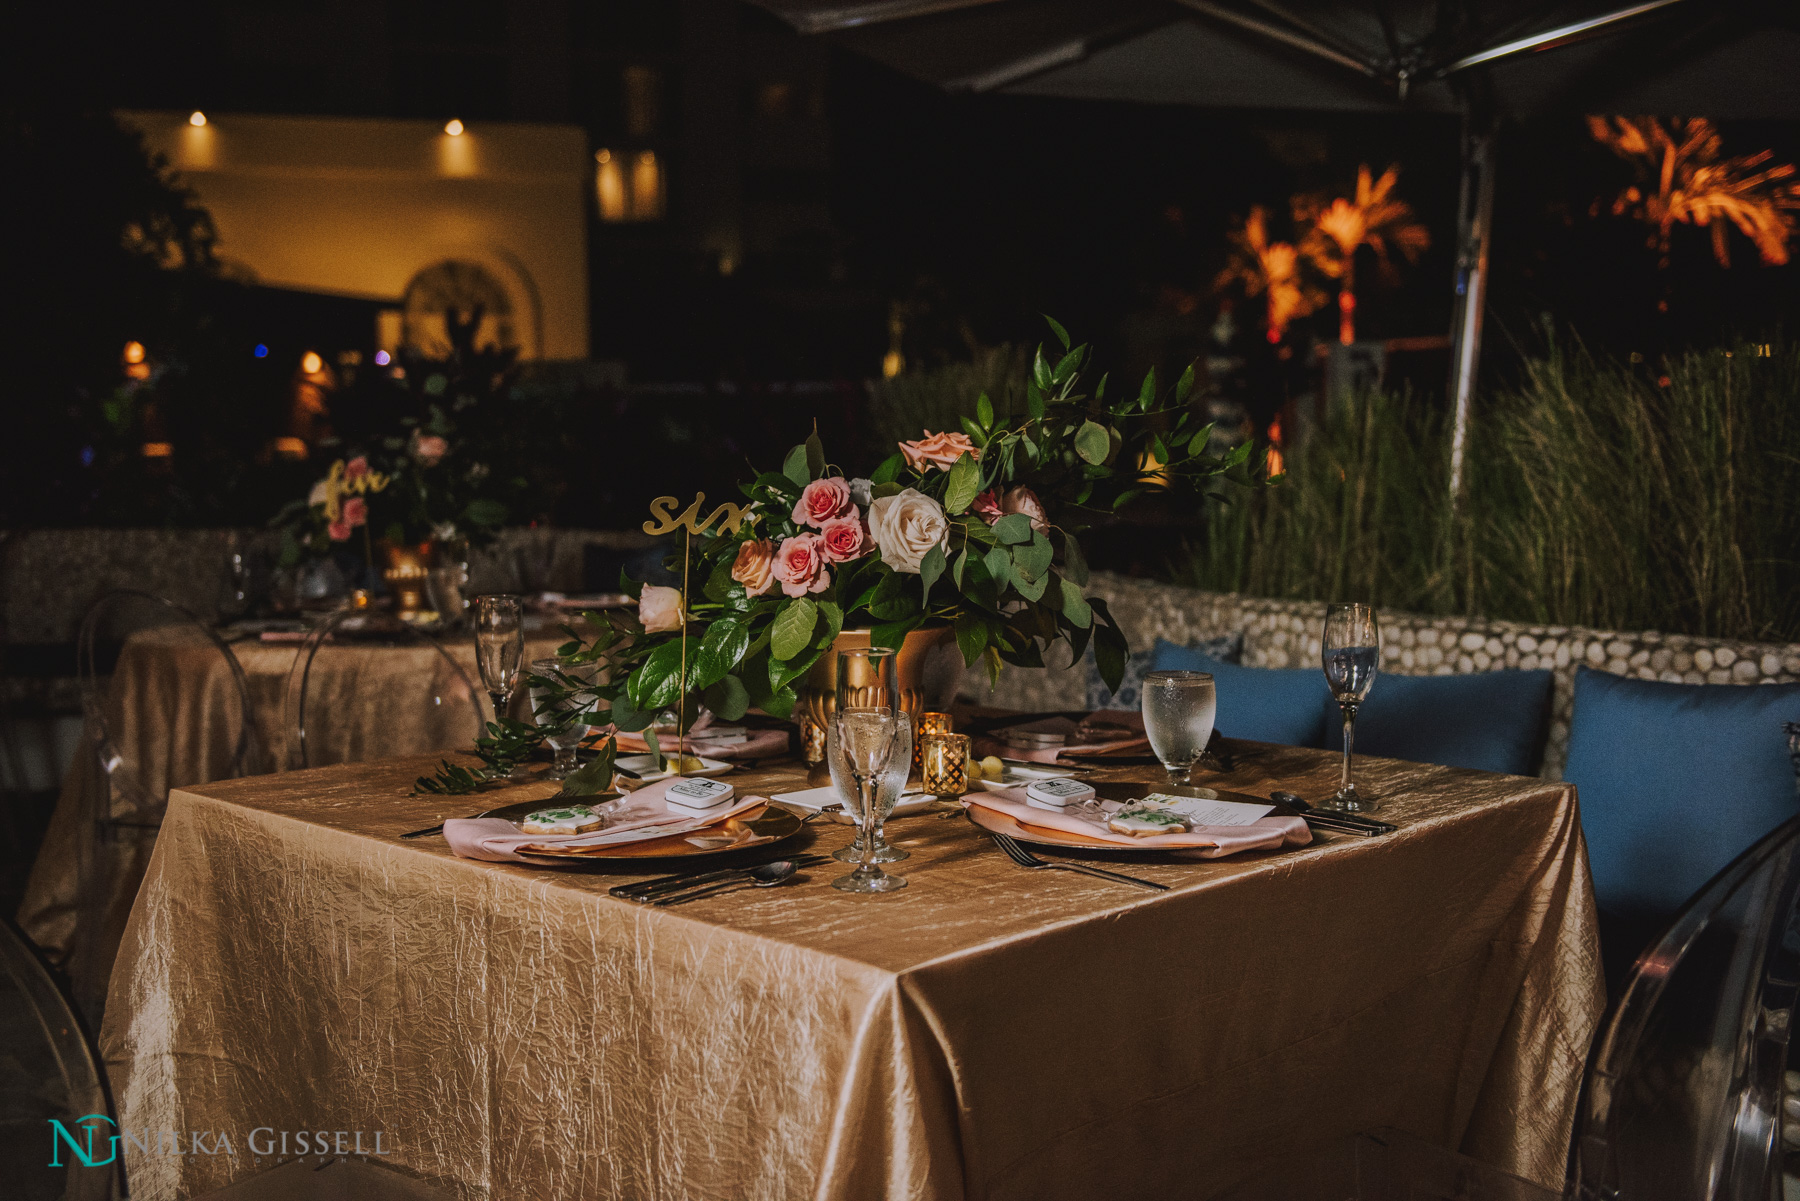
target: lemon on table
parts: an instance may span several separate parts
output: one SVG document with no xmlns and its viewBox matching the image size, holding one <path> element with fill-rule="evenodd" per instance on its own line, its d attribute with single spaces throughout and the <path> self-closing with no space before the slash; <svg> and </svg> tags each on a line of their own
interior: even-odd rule
<svg viewBox="0 0 1800 1201">
<path fill-rule="evenodd" d="M 678 762 L 674 757 L 670 758 L 670 769 L 681 773 L 703 770 L 705 766 L 701 758 L 690 755 L 681 755 Z"/>
<path fill-rule="evenodd" d="M 998 781 L 1002 779 L 1005 773 L 1005 766 L 999 757 L 990 755 L 982 759 L 978 765 L 979 772 L 987 778 Z"/>
</svg>

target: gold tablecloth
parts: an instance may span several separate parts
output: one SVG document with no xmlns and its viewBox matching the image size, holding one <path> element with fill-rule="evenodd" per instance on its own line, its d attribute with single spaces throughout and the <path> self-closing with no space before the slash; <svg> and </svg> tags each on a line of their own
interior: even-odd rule
<svg viewBox="0 0 1800 1201">
<path fill-rule="evenodd" d="M 129 803 L 109 796 L 90 743 L 84 740 L 71 764 L 17 916 L 21 926 L 70 977 L 85 1009 L 97 1014 L 119 938 L 155 841 L 155 829 L 123 829 L 107 842 L 95 842 L 93 821 L 103 805 L 117 818 L 128 817 Z M 107 695 L 112 741 L 151 799 L 159 802 L 175 787 L 207 783 L 228 775 L 241 724 L 230 668 L 211 643 L 196 631 L 173 627 L 136 633 L 123 646 Z M 430 645 L 398 646 L 348 642 L 321 647 L 309 683 L 310 758 L 320 764 L 355 762 L 468 745 L 479 730 L 463 684 Z M 232 645 L 244 671 L 255 735 L 246 770 L 254 774 L 288 766 L 292 752 L 285 704 L 288 676 L 299 645 L 250 640 Z M 472 647 L 465 636 L 444 644 L 477 690 L 481 687 Z M 533 658 L 551 655 L 558 639 L 533 638 L 526 647 Z"/>
<path fill-rule="evenodd" d="M 1305 849 L 1125 868 L 1178 886 L 1163 894 L 1013 865 L 964 819 L 903 818 L 890 826 L 912 887 L 883 897 L 847 896 L 828 887 L 835 863 L 788 885 L 652 910 L 608 897 L 607 887 L 652 873 L 627 866 L 596 874 L 457 860 L 439 839 L 400 842 L 398 833 L 481 806 L 403 794 L 427 761 L 411 759 L 236 781 L 176 792 L 112 980 L 103 1043 L 126 1128 L 229 1131 L 239 1155 L 127 1156 L 134 1184 L 147 1199 L 184 1196 L 271 1168 L 243 1150 L 253 1127 L 381 1133 L 388 1162 L 465 1198 L 869 1199 L 1207 1197 L 1279 1157 L 1357 1130 L 1394 1125 L 1549 1184 L 1559 1180 L 1585 1054 L 1602 1008 L 1591 889 L 1572 788 L 1540 781 L 1370 759 L 1362 770 L 1401 831 L 1375 840 L 1327 835 Z M 1332 756 L 1297 748 L 1252 748 L 1220 785 L 1260 794 L 1277 785 L 1320 796 L 1335 783 Z M 769 768 L 736 778 L 746 792 L 793 787 L 795 773 Z M 800 838 L 832 850 L 849 830 L 816 822 Z"/>
</svg>

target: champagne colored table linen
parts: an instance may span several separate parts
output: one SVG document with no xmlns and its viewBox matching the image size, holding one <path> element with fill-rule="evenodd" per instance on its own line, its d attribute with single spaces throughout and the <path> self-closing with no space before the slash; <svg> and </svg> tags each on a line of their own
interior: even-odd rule
<svg viewBox="0 0 1800 1201">
<path fill-rule="evenodd" d="M 95 843 L 93 820 L 103 807 L 123 819 L 129 806 L 110 798 L 90 742 L 83 741 L 71 764 L 18 913 L 20 926 L 71 978 L 85 1009 L 97 1014 L 118 941 L 156 838 L 155 829 L 125 830 L 109 842 Z M 114 743 L 152 798 L 161 802 L 173 788 L 206 783 L 227 776 L 241 725 L 231 670 L 212 644 L 195 631 L 167 627 L 134 634 L 124 645 L 109 685 L 109 717 Z M 476 731 L 472 709 L 460 697 L 460 681 L 431 647 L 347 642 L 320 650 L 310 685 L 314 713 L 311 755 L 324 765 L 468 746 Z M 290 749 L 284 699 L 297 645 L 247 640 L 231 646 L 245 671 L 255 738 L 246 773 L 266 773 L 288 764 Z M 447 639 L 444 646 L 479 690 L 480 679 L 468 637 Z M 527 658 L 551 655 L 560 638 L 532 638 L 526 645 Z M 446 699 L 442 706 L 427 702 L 434 689 Z"/>
<path fill-rule="evenodd" d="M 176 792 L 116 967 L 102 1041 L 126 1128 L 248 1131 L 254 1128 L 382 1131 L 394 1165 L 463 1198 L 1166 1199 L 1219 1193 L 1276 1158 L 1357 1130 L 1394 1125 L 1548 1184 L 1559 1180 L 1586 1050 L 1601 1011 L 1592 896 L 1572 788 L 1533 780 L 1371 759 L 1358 770 L 1400 832 L 1377 840 L 1320 834 L 1308 847 L 1185 864 L 1132 860 L 1129 871 L 1176 886 L 1159 894 L 1013 865 L 966 821 L 924 816 L 891 824 L 913 887 L 882 897 L 846 896 L 825 884 L 842 866 L 809 869 L 796 883 L 654 910 L 607 896 L 608 887 L 668 870 L 623 864 L 608 872 L 551 871 L 459 859 L 439 840 L 398 841 L 398 833 L 473 811 L 468 799 L 404 796 L 427 760 L 411 759 L 228 782 Z M 184 1197 L 273 1166 L 246 1156 L 154 1156 L 126 1150 L 134 1185 L 145 1198 Z M 1261 795 L 1276 786 L 1320 796 L 1336 778 L 1330 753 L 1252 745 L 1218 786 Z M 741 772 L 740 790 L 779 793 L 800 783 L 795 768 Z M 843 845 L 851 830 L 817 822 L 800 837 L 823 851 Z M 537 784 L 489 794 L 488 804 L 528 798 Z"/>
</svg>

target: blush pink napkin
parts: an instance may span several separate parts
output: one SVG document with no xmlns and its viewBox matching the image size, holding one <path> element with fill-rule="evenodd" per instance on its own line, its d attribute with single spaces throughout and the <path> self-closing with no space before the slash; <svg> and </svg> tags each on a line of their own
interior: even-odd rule
<svg viewBox="0 0 1800 1201">
<path fill-rule="evenodd" d="M 570 847 L 599 847 L 644 839 L 653 827 L 656 837 L 691 832 L 713 826 L 736 814 L 766 802 L 766 797 L 740 796 L 718 810 L 699 815 L 670 807 L 663 795 L 676 779 L 655 782 L 627 795 L 622 808 L 608 812 L 608 825 L 600 831 L 571 835 L 523 834 L 513 822 L 498 818 L 450 819 L 444 823 L 444 835 L 454 853 L 462 857 L 491 861 L 525 862 L 516 850 L 527 845 Z M 545 809 L 582 803 L 581 798 L 544 799 Z"/>
<path fill-rule="evenodd" d="M 972 749 L 979 756 L 995 755 L 1000 757 L 1052 764 L 1058 763 L 1065 751 L 1075 749 L 1085 752 L 1108 752 L 1139 748 L 1149 750 L 1141 712 L 1112 710 L 1101 710 L 1091 713 L 1079 723 L 1064 719 L 1048 719 L 1030 724 L 1034 726 L 1052 727 L 1059 724 L 1065 725 L 1071 734 L 1083 733 L 1090 725 L 1121 726 L 1135 731 L 1130 737 L 1097 742 L 1085 742 L 1029 749 L 1006 743 L 995 737 L 976 738 Z"/>
<path fill-rule="evenodd" d="M 724 743 L 708 741 L 703 730 L 682 740 L 682 752 L 723 760 L 752 760 L 772 757 L 785 754 L 788 748 L 788 731 L 784 729 L 753 730 L 745 741 Z M 621 733 L 617 737 L 619 753 L 648 753 L 649 747 L 641 735 Z M 664 753 L 670 753 L 669 740 L 660 740 Z"/>
<path fill-rule="evenodd" d="M 1197 858 L 1217 858 L 1243 851 L 1307 845 L 1312 838 L 1303 818 L 1270 815 L 1243 826 L 1202 826 L 1185 833 L 1141 837 L 1119 834 L 1092 820 L 1028 804 L 1024 789 L 1007 789 L 964 798 L 967 806 L 980 805 L 1005 814 L 1024 824 L 1090 837 L 1118 845 L 1166 850 Z"/>
</svg>

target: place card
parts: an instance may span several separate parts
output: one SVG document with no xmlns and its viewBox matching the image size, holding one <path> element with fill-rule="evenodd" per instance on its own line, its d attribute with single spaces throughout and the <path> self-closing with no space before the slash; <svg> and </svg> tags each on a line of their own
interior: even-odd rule
<svg viewBox="0 0 1800 1201">
<path fill-rule="evenodd" d="M 1274 805 L 1260 805 L 1205 798 L 1198 798 L 1152 793 L 1138 803 L 1155 802 L 1157 807 L 1178 814 L 1192 826 L 1237 826 L 1248 825 L 1273 812 Z"/>
</svg>

